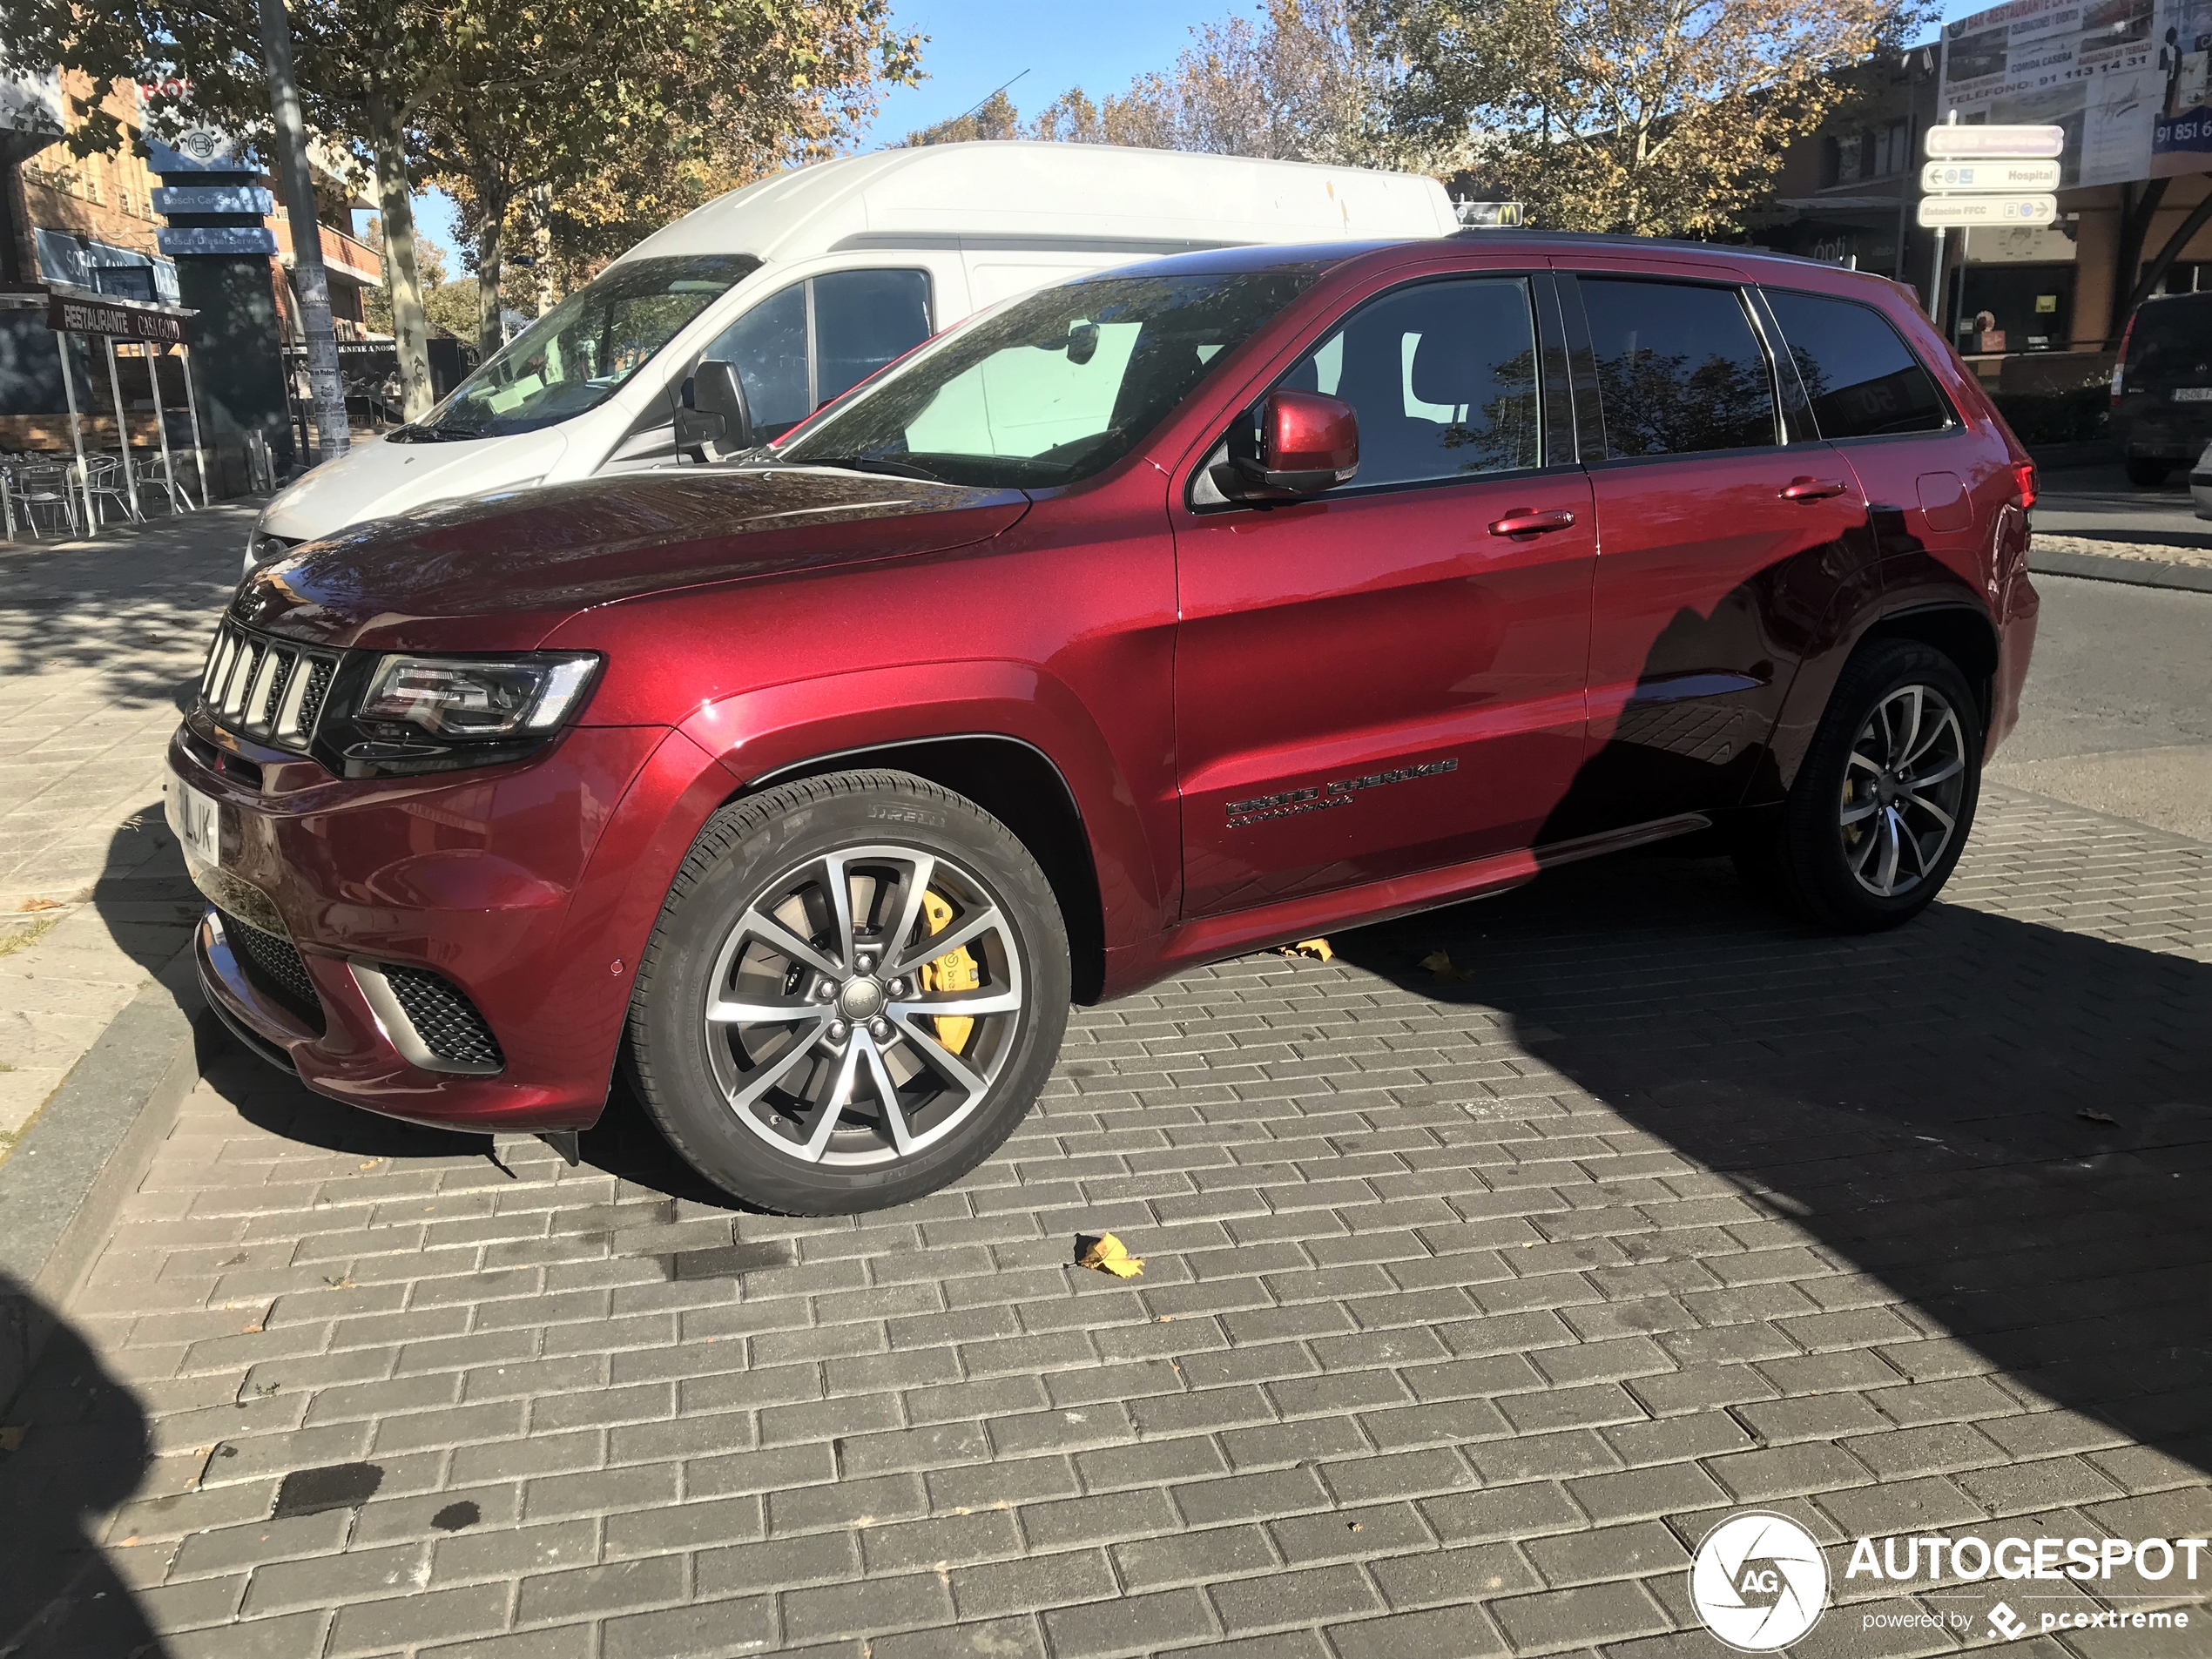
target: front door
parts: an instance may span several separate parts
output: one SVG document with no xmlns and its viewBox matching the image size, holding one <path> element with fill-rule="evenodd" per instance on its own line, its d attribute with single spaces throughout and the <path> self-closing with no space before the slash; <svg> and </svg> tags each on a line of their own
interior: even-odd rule
<svg viewBox="0 0 2212 1659">
<path fill-rule="evenodd" d="M 1525 846 L 1569 784 L 1582 752 L 1589 589 L 1595 553 L 1589 485 L 1575 456 L 1563 387 L 1540 370 L 1539 299 L 1549 291 L 1525 276 L 1485 274 L 1416 281 L 1367 300 L 1333 327 L 1280 383 L 1345 398 L 1359 416 L 1360 469 L 1352 482 L 1313 500 L 1263 508 L 1206 502 L 1204 484 L 1176 512 L 1180 623 L 1176 658 L 1176 722 L 1185 841 L 1185 914 L 1208 915 Z M 1542 515 L 1546 529 L 1493 529 L 1511 515 Z"/>
<path fill-rule="evenodd" d="M 1793 396 L 1791 420 L 1778 405 L 1777 370 L 1748 296 L 1733 285 L 1591 274 L 1561 284 L 1571 328 L 1577 288 L 1602 404 L 1605 459 L 1591 465 L 1600 545 L 1595 584 L 1589 677 L 1591 756 L 1544 839 L 1557 840 L 1736 805 L 1762 764 L 1784 692 L 1837 595 L 1871 557 L 1865 499 L 1844 457 L 1811 434 Z"/>
</svg>

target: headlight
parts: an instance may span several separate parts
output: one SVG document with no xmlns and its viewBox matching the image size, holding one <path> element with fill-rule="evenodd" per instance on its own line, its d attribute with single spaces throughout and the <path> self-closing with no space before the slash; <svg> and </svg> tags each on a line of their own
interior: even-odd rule
<svg viewBox="0 0 2212 1659">
<path fill-rule="evenodd" d="M 598 663 L 597 655 L 590 654 L 474 660 L 388 655 L 378 666 L 358 714 L 362 721 L 407 721 L 440 738 L 477 740 L 502 738 L 556 729 L 577 704 Z"/>
<path fill-rule="evenodd" d="M 582 708 L 603 660 L 595 653 L 541 653 L 496 658 L 460 658 L 392 654 L 375 660 L 354 705 L 334 730 L 327 719 L 320 736 L 339 752 L 349 775 L 368 776 L 454 770 L 526 758 L 546 745 Z"/>
</svg>

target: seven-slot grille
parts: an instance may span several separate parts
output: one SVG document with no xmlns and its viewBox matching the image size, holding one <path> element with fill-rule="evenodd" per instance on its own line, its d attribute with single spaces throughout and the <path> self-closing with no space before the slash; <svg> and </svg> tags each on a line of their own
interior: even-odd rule
<svg viewBox="0 0 2212 1659">
<path fill-rule="evenodd" d="M 205 667 L 200 691 L 203 705 L 224 727 L 277 746 L 307 752 L 337 666 L 337 655 L 254 634 L 226 619 L 220 624 Z"/>
</svg>

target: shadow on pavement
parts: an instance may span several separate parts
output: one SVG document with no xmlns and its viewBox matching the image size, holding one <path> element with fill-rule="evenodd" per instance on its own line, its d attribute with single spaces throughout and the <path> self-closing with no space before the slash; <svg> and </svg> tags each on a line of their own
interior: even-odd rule
<svg viewBox="0 0 2212 1659">
<path fill-rule="evenodd" d="M 9 1432 L 0 1448 L 0 1652 L 13 1659 L 159 1659 L 165 1649 L 96 1541 L 97 1518 L 123 1503 L 137 1490 L 151 1463 L 147 1415 L 129 1388 L 108 1374 L 79 1333 L 64 1322 L 57 1325 L 40 1359 L 3 1418 L 22 1429 Z M 0 1276 L 0 1303 L 37 1307 L 27 1289 Z"/>
<path fill-rule="evenodd" d="M 1844 1264 L 1871 1275 L 2026 1386 L 2209 1471 L 2212 1465 L 2212 966 L 1940 902 L 1900 931 L 1852 939 L 1816 934 L 1762 909 L 1722 862 L 1651 854 L 1559 870 L 1507 896 L 1338 936 L 1338 954 L 1421 996 L 1502 1011 L 1528 1053 L 1674 1150 L 1760 1195 Z M 1623 1191 L 1619 1228 L 1586 1211 L 1572 1217 L 1576 1235 L 1646 1233 Z M 1932 1345 L 1898 1355 L 1908 1373 L 1949 1374 Z M 1443 978 L 1417 965 L 1440 947 L 1463 977 Z M 1471 1116 L 1467 1136 L 1516 1137 Z M 1512 1119 L 1510 1100 L 1487 1116 Z"/>
</svg>

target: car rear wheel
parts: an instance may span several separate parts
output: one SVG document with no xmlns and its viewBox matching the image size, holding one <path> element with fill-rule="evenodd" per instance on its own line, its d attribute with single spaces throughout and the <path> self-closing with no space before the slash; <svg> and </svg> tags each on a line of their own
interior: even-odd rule
<svg viewBox="0 0 2212 1659">
<path fill-rule="evenodd" d="M 2131 484 L 2141 488 L 2154 488 L 2164 484 L 2175 463 L 2157 458 L 2130 455 L 2125 461 L 2125 475 Z"/>
<path fill-rule="evenodd" d="M 1842 932 L 1871 931 L 1900 925 L 1931 903 L 1956 865 L 1972 826 L 1979 791 L 1982 732 L 1977 701 L 1952 659 L 1919 641 L 1878 640 L 1855 656 L 1840 678 L 1781 813 L 1772 815 L 1737 853 L 1745 873 L 1811 919 Z"/>
<path fill-rule="evenodd" d="M 802 780 L 731 805 L 708 822 L 679 871 L 637 974 L 630 1022 L 630 1059 L 643 1104 L 680 1155 L 704 1177 L 743 1200 L 784 1214 L 842 1214 L 893 1205 L 937 1189 L 974 1168 L 1005 1139 L 1037 1096 L 1056 1055 L 1067 1018 L 1071 974 L 1064 926 L 1046 877 L 1023 843 L 974 803 L 908 773 L 859 771 Z"/>
</svg>

